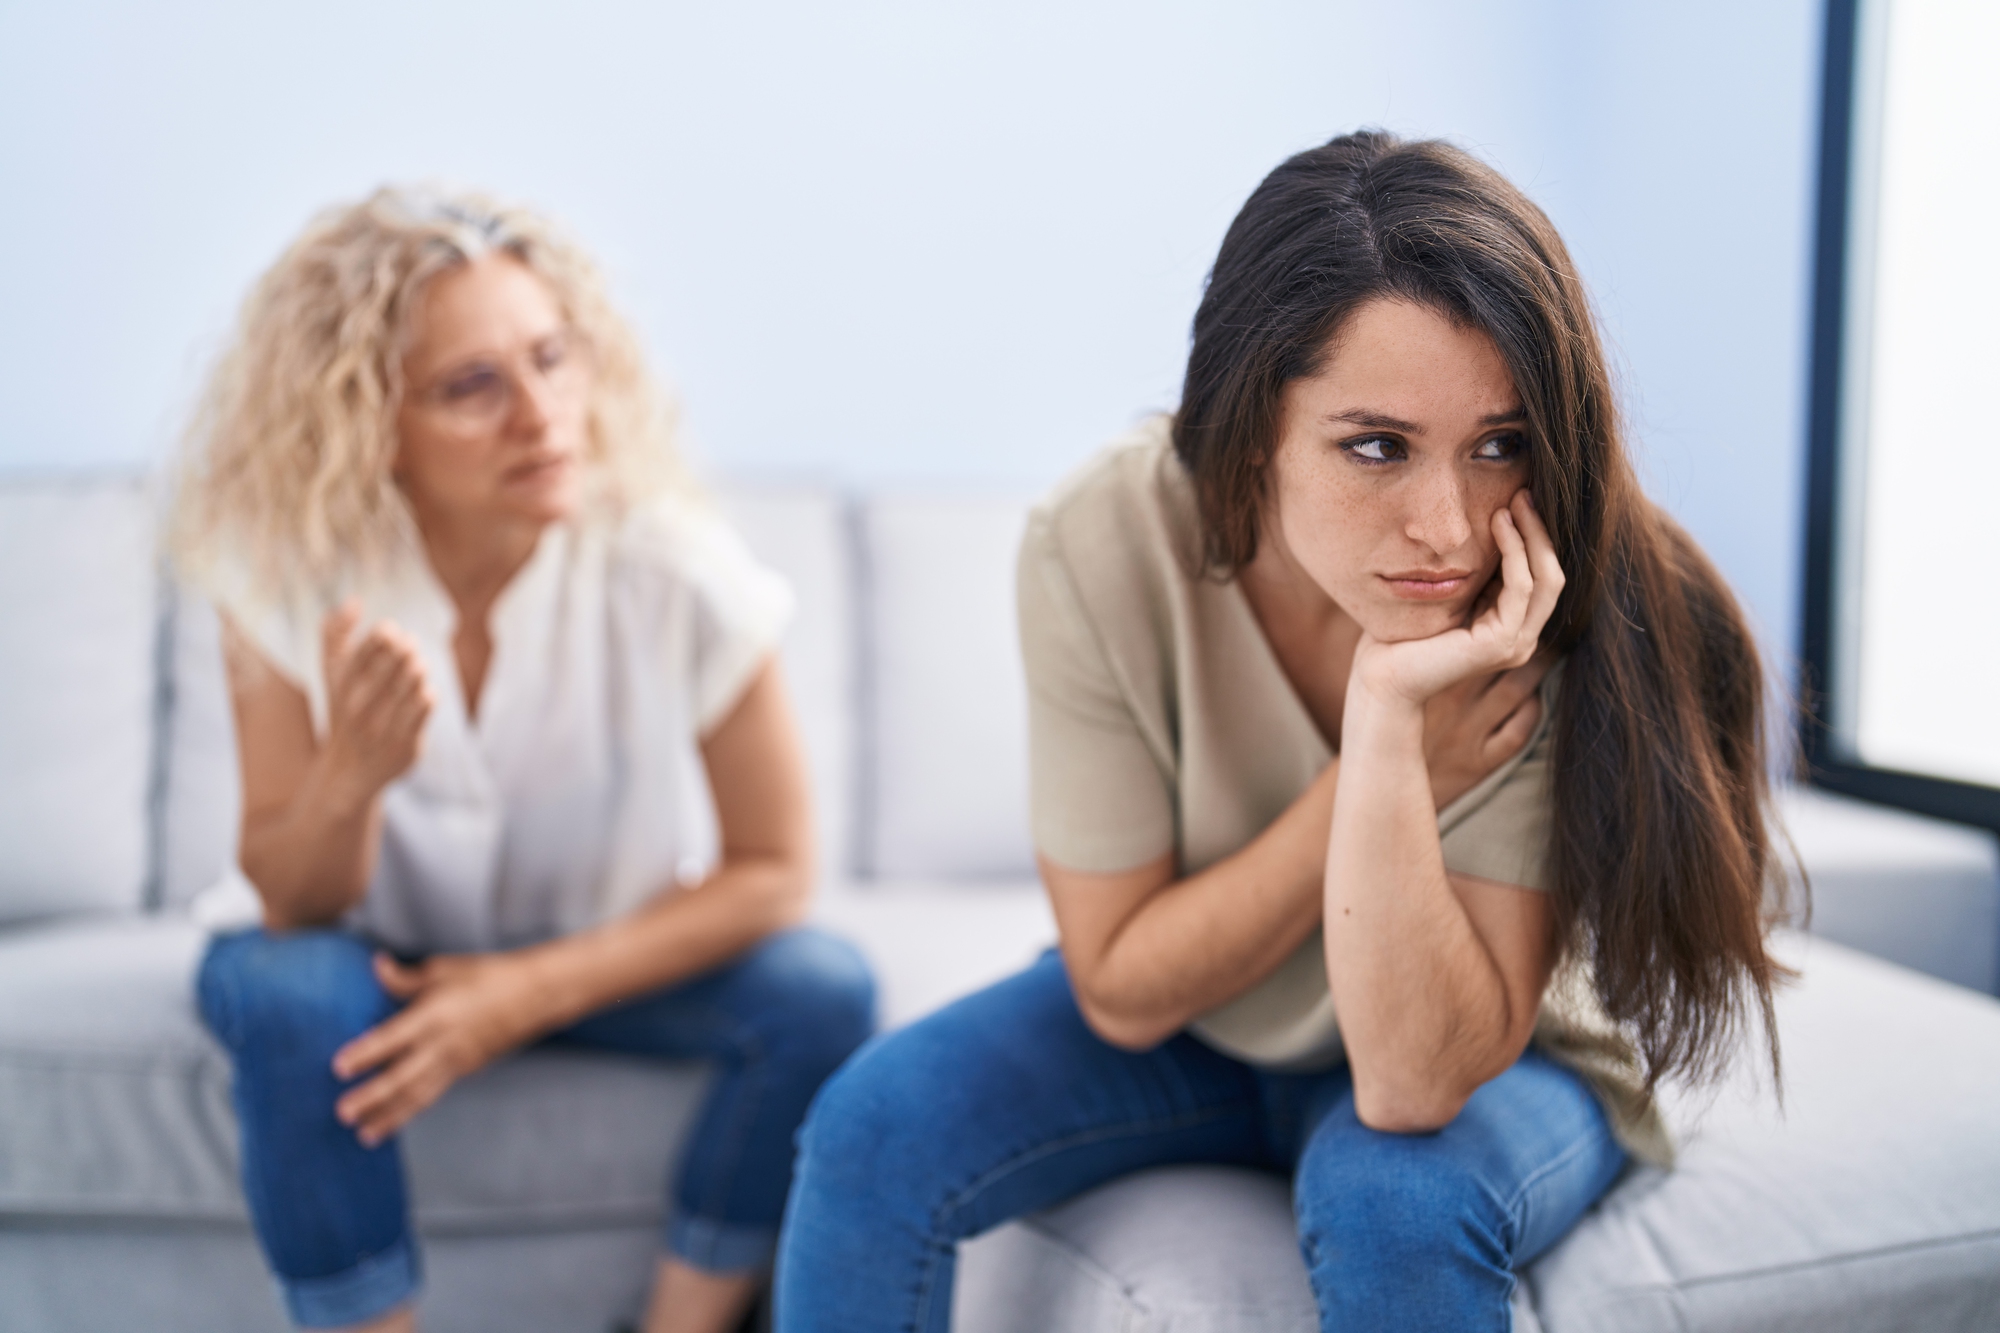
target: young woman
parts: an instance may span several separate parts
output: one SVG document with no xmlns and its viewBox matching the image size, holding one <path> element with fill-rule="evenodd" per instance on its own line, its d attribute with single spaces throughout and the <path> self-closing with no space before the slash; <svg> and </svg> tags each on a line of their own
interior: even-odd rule
<svg viewBox="0 0 2000 1333">
<path fill-rule="evenodd" d="M 800 924 L 813 876 L 808 799 L 799 745 L 774 656 L 790 594 L 675 477 L 665 415 L 587 260 L 534 217 L 476 199 L 385 191 L 312 226 L 257 286 L 197 429 L 176 523 L 179 561 L 220 606 L 244 786 L 239 863 L 261 902 L 262 926 L 214 939 L 197 981 L 202 1015 L 233 1056 L 246 1192 L 257 1233 L 297 1324 L 411 1329 L 420 1273 L 395 1135 L 462 1076 L 543 1039 L 635 1055 L 709 1059 L 719 1071 L 683 1156 L 646 1329 L 714 1332 L 739 1319 L 774 1248 L 798 1124 L 816 1087 L 872 1030 L 872 981 L 852 948 Z"/>
<path fill-rule="evenodd" d="M 1640 494 L 1621 446 L 1603 355 L 1574 266 L 1544 214 L 1499 176 L 1451 146 L 1363 132 L 1296 156 L 1262 182 L 1228 232 L 1197 315 L 1181 410 L 1109 448 L 1035 511 L 1021 552 L 1018 593 L 1029 689 L 1035 842 L 1061 931 L 1061 955 L 868 1047 L 823 1090 L 805 1128 L 777 1281 L 782 1330 L 944 1330 L 956 1241 L 1139 1168 L 1178 1162 L 1227 1162 L 1293 1173 L 1300 1244 L 1326 1329 L 1505 1329 L 1515 1271 L 1557 1239 L 1635 1156 L 1664 1164 L 1672 1150 L 1649 1091 L 1661 1075 L 1713 1072 L 1749 1010 L 1768 1014 L 1775 967 L 1763 948 L 1766 836 L 1759 663 L 1730 592 L 1682 532 Z"/>
</svg>

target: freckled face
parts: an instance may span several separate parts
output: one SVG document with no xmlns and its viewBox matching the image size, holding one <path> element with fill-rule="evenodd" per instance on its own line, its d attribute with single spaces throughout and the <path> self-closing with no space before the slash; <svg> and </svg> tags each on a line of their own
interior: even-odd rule
<svg viewBox="0 0 2000 1333">
<path fill-rule="evenodd" d="M 1348 319 L 1320 373 L 1287 386 L 1282 403 L 1279 443 L 1272 461 L 1264 532 L 1280 546 L 1272 554 L 1312 581 L 1371 636 L 1384 642 L 1427 637 L 1458 626 L 1499 566 L 1491 518 L 1528 482 L 1524 416 L 1509 373 L 1490 337 L 1413 303 L 1383 299 L 1364 305 Z"/>
</svg>

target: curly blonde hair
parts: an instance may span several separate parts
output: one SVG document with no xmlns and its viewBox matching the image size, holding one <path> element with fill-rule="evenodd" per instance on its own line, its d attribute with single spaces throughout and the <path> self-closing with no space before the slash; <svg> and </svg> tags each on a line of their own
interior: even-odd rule
<svg viewBox="0 0 2000 1333">
<path fill-rule="evenodd" d="M 594 263 L 541 216 L 470 193 L 385 187 L 357 204 L 331 209 L 315 221 L 258 282 L 243 306 L 234 344 L 217 365 L 187 436 L 169 531 L 170 552 L 181 575 L 201 587 L 280 602 L 329 593 L 352 578 L 384 571 L 412 529 L 408 508 L 391 476 L 409 323 L 423 289 L 437 275 L 493 253 L 509 254 L 544 279 L 591 358 L 593 384 L 586 461 L 588 507 L 614 515 L 664 489 L 688 486 L 674 447 L 672 405 L 648 378 L 635 336 L 609 304 Z"/>
</svg>

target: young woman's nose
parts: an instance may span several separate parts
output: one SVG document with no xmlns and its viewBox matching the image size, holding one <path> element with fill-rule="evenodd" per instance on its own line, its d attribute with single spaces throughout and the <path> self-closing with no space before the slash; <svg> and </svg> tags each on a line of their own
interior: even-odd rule
<svg viewBox="0 0 2000 1333">
<path fill-rule="evenodd" d="M 1472 525 L 1469 513 L 1467 489 L 1457 467 L 1439 465 L 1421 469 L 1409 494 L 1405 534 L 1442 557 L 1463 547 L 1472 538 Z"/>
</svg>

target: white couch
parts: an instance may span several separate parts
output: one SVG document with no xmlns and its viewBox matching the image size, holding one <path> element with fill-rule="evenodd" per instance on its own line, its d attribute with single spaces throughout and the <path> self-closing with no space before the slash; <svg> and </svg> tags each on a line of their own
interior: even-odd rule
<svg viewBox="0 0 2000 1333">
<path fill-rule="evenodd" d="M 15 1333 L 280 1329 L 284 1324 L 244 1219 L 224 1059 L 196 1021 L 188 990 L 202 935 L 182 908 L 227 865 L 237 797 L 211 615 L 156 577 L 149 494 L 139 482 L 115 480 L 0 484 L 0 1328 Z M 1516 1325 L 1572 1330 L 2000 1328 L 2000 1005 L 1987 995 L 2000 977 L 2000 877 L 1990 836 L 1801 792 L 1786 807 L 1818 886 L 1817 935 L 1784 940 L 1805 979 L 1780 1002 L 1789 1083 L 1783 1116 L 1749 1073 L 1706 1101 L 1673 1100 L 1686 1151 L 1676 1173 L 1635 1170 L 1522 1283 Z M 1054 933 L 1030 870 L 1021 687 L 1012 631 L 1011 568 L 1025 497 L 882 494 L 857 501 L 810 489 L 732 488 L 724 498 L 752 545 L 797 584 L 803 610 L 784 651 L 814 766 L 831 869 L 818 912 L 865 947 L 881 975 L 886 1021 L 900 1023 L 1025 963 Z M 606 1330 L 633 1312 L 650 1265 L 664 1180 L 703 1070 L 535 1050 L 468 1079 L 405 1136 L 430 1277 L 424 1315 L 431 1330 Z M 1316 1325 L 1280 1179 L 1228 1169 L 1175 1169 L 1133 1177 L 967 1244 L 958 1290 L 957 1326 L 969 1330 L 1306 1330 Z"/>
</svg>

